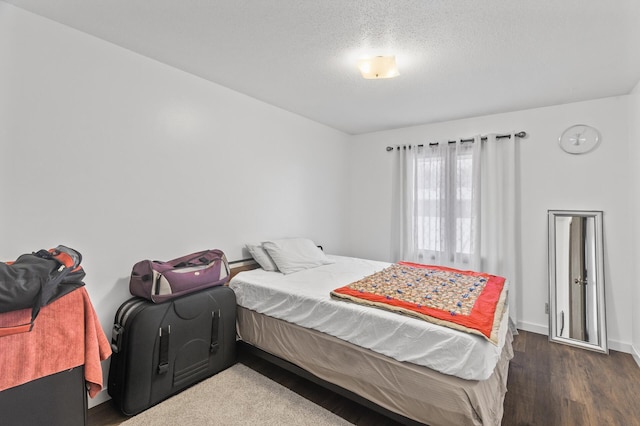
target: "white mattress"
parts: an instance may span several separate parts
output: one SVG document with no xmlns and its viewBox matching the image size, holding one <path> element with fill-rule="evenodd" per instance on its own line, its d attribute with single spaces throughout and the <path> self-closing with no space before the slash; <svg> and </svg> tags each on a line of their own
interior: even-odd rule
<svg viewBox="0 0 640 426">
<path fill-rule="evenodd" d="M 329 256 L 335 263 L 286 275 L 257 269 L 239 273 L 230 281 L 230 287 L 235 291 L 238 305 L 266 315 L 317 330 L 401 361 L 414 363 L 447 374 L 470 380 L 485 380 L 491 375 L 500 357 L 508 326 L 508 312 L 503 315 L 498 345 L 493 344 L 482 337 L 440 326 L 418 319 L 379 309 L 331 299 L 329 291 L 353 282 L 387 267 L 389 263 L 339 256 Z"/>
</svg>

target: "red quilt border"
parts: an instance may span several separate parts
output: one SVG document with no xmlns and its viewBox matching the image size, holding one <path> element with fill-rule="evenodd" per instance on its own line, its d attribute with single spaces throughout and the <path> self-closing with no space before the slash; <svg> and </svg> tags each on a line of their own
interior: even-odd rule
<svg viewBox="0 0 640 426">
<path fill-rule="evenodd" d="M 422 306 L 392 298 L 352 289 L 348 285 L 334 290 L 334 293 L 343 294 L 351 297 L 393 306 L 412 312 L 428 316 L 475 330 L 488 338 L 491 338 L 496 310 L 506 279 L 502 277 L 481 272 L 467 271 L 442 266 L 430 265 L 401 261 L 397 264 L 410 267 L 439 270 L 486 278 L 487 282 L 481 293 L 478 297 L 469 315 L 454 314 L 448 311 Z"/>
</svg>

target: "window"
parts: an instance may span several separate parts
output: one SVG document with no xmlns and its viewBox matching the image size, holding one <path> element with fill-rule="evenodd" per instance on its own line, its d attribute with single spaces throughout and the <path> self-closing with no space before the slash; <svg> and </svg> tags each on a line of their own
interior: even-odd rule
<svg viewBox="0 0 640 426">
<path fill-rule="evenodd" d="M 427 261 L 435 261 L 447 264 L 467 263 L 474 250 L 475 215 L 474 206 L 475 191 L 473 181 L 474 167 L 472 142 L 464 144 L 446 144 L 441 147 L 425 147 L 421 155 L 416 156 L 414 191 L 414 223 L 418 260 Z"/>
<path fill-rule="evenodd" d="M 391 231 L 391 257 L 394 261 L 403 260 L 428 264 L 437 264 L 461 269 L 482 271 L 507 277 L 510 281 L 509 299 L 511 316 L 515 318 L 517 288 L 520 272 L 518 262 L 520 254 L 518 239 L 520 229 L 517 211 L 517 134 L 508 135 L 513 144 L 506 141 L 498 143 L 496 134 L 488 134 L 483 144 L 481 135 L 476 135 L 472 142 L 432 145 L 406 145 L 396 150 L 395 161 L 393 165 Z"/>
</svg>

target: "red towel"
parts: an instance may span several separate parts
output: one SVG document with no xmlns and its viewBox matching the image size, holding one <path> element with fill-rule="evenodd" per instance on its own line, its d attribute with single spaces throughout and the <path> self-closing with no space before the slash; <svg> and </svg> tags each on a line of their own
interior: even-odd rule
<svg viewBox="0 0 640 426">
<path fill-rule="evenodd" d="M 3 367 L 0 377 L 0 391 L 23 384 L 36 379 L 79 366 L 84 365 L 84 372 L 89 394 L 93 398 L 102 389 L 103 379 L 101 361 L 106 360 L 111 354 L 110 345 L 102 329 L 86 289 L 81 287 L 42 308 L 31 332 L 0 337 L 0 363 Z M 26 309 L 0 314 L 0 327 L 12 326 L 30 321 L 31 309 Z"/>
</svg>

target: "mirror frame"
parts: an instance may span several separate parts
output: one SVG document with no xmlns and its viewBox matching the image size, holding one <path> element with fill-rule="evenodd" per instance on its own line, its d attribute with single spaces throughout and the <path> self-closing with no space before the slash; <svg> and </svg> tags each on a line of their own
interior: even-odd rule
<svg viewBox="0 0 640 426">
<path fill-rule="evenodd" d="M 548 242 L 549 296 L 549 341 L 566 344 L 607 354 L 609 353 L 607 336 L 605 298 L 604 263 L 603 222 L 603 211 L 558 210 L 548 210 Z M 557 336 L 557 309 L 556 292 L 557 288 L 556 265 L 556 218 L 574 216 L 594 218 L 595 258 L 595 267 L 596 293 L 597 301 L 596 305 L 598 332 L 598 344 L 566 337 Z"/>
</svg>

